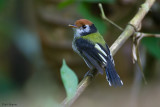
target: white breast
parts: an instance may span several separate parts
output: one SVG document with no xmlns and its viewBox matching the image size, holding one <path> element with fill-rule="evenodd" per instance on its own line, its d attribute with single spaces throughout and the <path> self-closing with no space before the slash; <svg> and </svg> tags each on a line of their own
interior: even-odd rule
<svg viewBox="0 0 160 107">
<path fill-rule="evenodd" d="M 75 52 L 79 54 L 79 50 L 78 52 L 76 45 L 75 44 L 75 39 L 73 39 L 72 43 L 72 47 Z"/>
</svg>

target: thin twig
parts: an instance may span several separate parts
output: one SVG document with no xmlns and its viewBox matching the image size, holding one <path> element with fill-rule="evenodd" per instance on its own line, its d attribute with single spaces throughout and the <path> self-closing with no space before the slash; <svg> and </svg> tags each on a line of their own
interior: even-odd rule
<svg viewBox="0 0 160 107">
<path fill-rule="evenodd" d="M 110 23 L 120 30 L 123 31 L 123 28 L 122 28 L 118 25 L 109 19 L 107 18 L 105 14 L 101 3 L 98 4 L 101 11 L 101 16 L 102 18 Z"/>
<path fill-rule="evenodd" d="M 148 84 L 144 74 L 143 72 L 143 68 L 141 64 L 140 53 L 139 52 L 139 48 L 140 40 L 138 40 L 137 43 L 136 50 L 137 62 L 139 66 L 141 73 L 142 76 L 145 84 L 146 86 Z"/>
<path fill-rule="evenodd" d="M 133 38 L 133 45 L 132 50 L 133 62 L 134 64 L 137 60 L 136 51 L 137 51 L 136 48 L 137 46 L 138 48 L 141 41 L 144 37 L 153 37 L 160 38 L 160 34 L 154 34 L 139 32 L 135 32 L 135 34 Z"/>
<path fill-rule="evenodd" d="M 133 107 L 138 107 L 138 104 L 137 106 L 138 103 L 139 98 L 138 100 L 138 98 L 140 94 L 140 92 L 142 81 L 141 83 L 142 79 L 141 73 L 140 69 L 137 68 L 138 65 L 136 63 L 134 73 L 134 78 L 133 83 L 131 87 L 133 88 L 131 88 L 131 92 L 130 105 L 128 106 Z M 146 52 L 143 48 L 141 51 L 142 61 L 142 67 L 143 69 L 146 63 Z"/>
<path fill-rule="evenodd" d="M 138 32 L 137 31 L 133 37 L 133 42 L 132 49 L 132 53 L 133 63 L 137 63 L 139 66 L 141 73 L 141 77 L 142 75 L 145 84 L 147 85 L 147 82 L 145 76 L 143 72 L 143 68 L 141 64 L 141 61 L 139 51 L 139 46 L 140 42 L 143 37 L 141 33 Z"/>
<path fill-rule="evenodd" d="M 147 82 L 144 75 L 143 70 L 143 66 L 142 68 L 141 61 L 139 51 L 139 47 L 141 40 L 145 37 L 160 37 L 160 34 L 152 34 L 146 33 L 136 32 L 134 37 L 133 38 L 132 54 L 133 58 L 133 63 L 135 63 L 136 61 L 139 66 L 141 73 L 142 76 L 144 80 L 144 83 L 147 84 Z"/>
<path fill-rule="evenodd" d="M 153 37 L 160 38 L 160 34 L 156 34 L 144 33 L 139 32 L 137 33 L 141 33 L 142 37 Z"/>
<path fill-rule="evenodd" d="M 141 23 L 141 22 L 144 17 L 148 12 L 151 7 L 155 1 L 156 0 L 146 0 L 145 3 L 142 4 L 141 7 L 136 14 L 131 20 L 125 29 L 115 42 L 113 44 L 110 49 L 112 53 L 113 56 L 117 51 L 118 51 L 121 46 L 122 48 L 122 46 L 127 39 L 135 33 L 135 31 L 140 30 L 139 27 Z"/>
<path fill-rule="evenodd" d="M 119 49 L 120 48 L 121 48 L 125 41 L 135 33 L 135 29 L 137 31 L 138 28 L 141 22 L 144 17 L 148 12 L 155 1 L 156 0 L 146 0 L 145 3 L 143 3 L 141 7 L 137 13 L 129 23 L 126 27 L 122 33 L 118 38 L 113 44 L 110 48 L 112 55 L 116 55 L 115 54 Z M 79 85 L 76 93 L 74 97 L 69 101 L 65 100 L 62 102 L 62 106 L 64 107 L 71 106 L 78 97 L 82 94 L 85 89 L 90 83 L 92 81 L 92 77 L 90 76 L 85 77 L 82 81 L 81 81 Z M 102 8 L 101 8 L 102 10 L 104 9 Z"/>
<path fill-rule="evenodd" d="M 153 37 L 160 38 L 160 34 L 155 34 L 145 33 L 139 32 L 135 32 L 135 34 L 133 38 L 133 42 L 132 51 L 133 63 L 135 63 L 138 59 L 136 54 L 138 51 L 137 46 L 138 48 L 141 41 L 144 37 Z M 137 52 L 136 53 L 136 51 L 137 51 Z"/>
</svg>

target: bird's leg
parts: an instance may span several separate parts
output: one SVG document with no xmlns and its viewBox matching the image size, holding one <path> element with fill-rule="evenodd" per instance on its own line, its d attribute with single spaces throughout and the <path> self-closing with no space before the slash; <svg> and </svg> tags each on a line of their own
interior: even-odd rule
<svg viewBox="0 0 160 107">
<path fill-rule="evenodd" d="M 94 77 L 94 74 L 92 73 L 94 73 L 96 69 L 94 68 L 90 69 L 86 74 L 85 72 L 84 79 L 87 75 L 88 76 Z"/>
</svg>

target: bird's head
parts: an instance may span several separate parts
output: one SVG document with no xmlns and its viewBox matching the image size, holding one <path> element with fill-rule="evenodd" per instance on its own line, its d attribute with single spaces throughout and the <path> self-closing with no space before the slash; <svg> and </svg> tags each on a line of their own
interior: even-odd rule
<svg viewBox="0 0 160 107">
<path fill-rule="evenodd" d="M 85 36 L 89 34 L 97 32 L 97 30 L 93 23 L 90 21 L 86 19 L 79 19 L 81 20 L 77 20 L 74 24 L 75 25 L 71 25 L 70 23 L 69 27 L 72 27 L 74 30 L 74 36 L 76 37 Z"/>
</svg>

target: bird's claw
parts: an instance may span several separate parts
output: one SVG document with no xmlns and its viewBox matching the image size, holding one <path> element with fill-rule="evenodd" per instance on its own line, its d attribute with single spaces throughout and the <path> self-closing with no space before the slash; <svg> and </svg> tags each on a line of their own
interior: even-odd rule
<svg viewBox="0 0 160 107">
<path fill-rule="evenodd" d="M 85 72 L 84 78 L 88 76 L 94 77 L 95 76 L 91 73 L 93 72 L 90 72 L 90 69 L 86 74 Z"/>
</svg>

